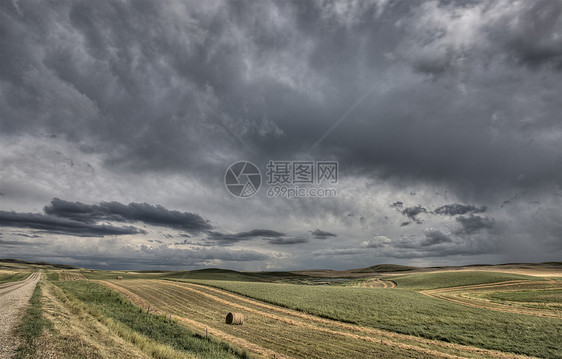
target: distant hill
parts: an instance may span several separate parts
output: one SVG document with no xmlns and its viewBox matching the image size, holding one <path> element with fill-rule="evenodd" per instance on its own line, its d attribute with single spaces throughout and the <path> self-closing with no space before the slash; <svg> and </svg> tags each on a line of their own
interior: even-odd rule
<svg viewBox="0 0 562 359">
<path fill-rule="evenodd" d="M 354 273 L 358 273 L 379 272 L 391 272 L 408 271 L 417 269 L 416 267 L 400 265 L 392 264 L 377 264 L 379 265 L 374 265 L 369 267 L 355 270 L 353 270 Z"/>
<path fill-rule="evenodd" d="M 309 276 L 286 272 L 241 272 L 233 270 L 214 268 L 206 268 L 197 270 L 172 272 L 165 275 L 167 278 L 190 279 L 204 279 L 223 280 L 246 281 L 253 281 L 267 282 L 276 280 L 280 278 L 287 279 L 306 278 Z"/>
<path fill-rule="evenodd" d="M 15 267 L 13 266 L 22 267 L 44 267 L 60 269 L 80 269 L 74 266 L 62 264 L 53 264 L 46 262 L 38 262 L 26 261 L 15 259 L 0 259 L 0 268 L 5 267 Z"/>
</svg>

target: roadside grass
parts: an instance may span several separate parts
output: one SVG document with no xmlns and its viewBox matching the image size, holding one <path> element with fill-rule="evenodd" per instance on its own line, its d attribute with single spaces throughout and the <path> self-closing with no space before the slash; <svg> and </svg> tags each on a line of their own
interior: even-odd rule
<svg viewBox="0 0 562 359">
<path fill-rule="evenodd" d="M 541 279 L 536 277 L 517 274 L 481 271 L 458 271 L 454 272 L 420 273 L 394 276 L 386 276 L 381 279 L 386 280 L 394 280 L 399 288 L 404 288 L 416 290 L 425 290 L 452 287 L 470 285 L 493 283 L 505 281 L 518 280 L 531 280 L 536 281 Z"/>
<path fill-rule="evenodd" d="M 51 323 L 42 316 L 42 308 L 41 299 L 42 293 L 40 284 L 37 284 L 31 297 L 29 303 L 30 307 L 26 311 L 22 320 L 17 328 L 17 332 L 22 341 L 16 352 L 15 359 L 30 358 L 34 358 L 37 349 L 35 341 L 42 335 L 44 329 L 51 328 Z"/>
<path fill-rule="evenodd" d="M 144 351 L 154 352 L 163 351 L 165 348 L 154 349 L 155 346 L 167 346 L 174 350 L 184 352 L 198 358 L 248 358 L 246 352 L 240 351 L 231 347 L 226 343 L 207 339 L 182 327 L 175 321 L 169 321 L 165 316 L 146 313 L 143 309 L 136 306 L 116 293 L 97 283 L 82 281 L 72 281 L 68 282 L 54 282 L 60 288 L 69 296 L 75 298 L 89 308 L 89 312 L 98 318 L 108 318 L 110 323 L 118 328 L 122 336 L 128 337 L 130 341 L 137 342 L 143 341 Z M 149 340 L 142 339 L 143 336 Z M 161 357 L 171 357 L 165 355 Z"/>
<path fill-rule="evenodd" d="M 7 283 L 7 282 L 20 281 L 25 279 L 32 273 L 30 272 L 19 272 L 15 273 L 11 272 L 4 273 L 0 270 L 0 284 Z"/>
<path fill-rule="evenodd" d="M 332 286 L 307 286 L 287 284 L 216 281 L 201 281 L 192 282 L 220 288 L 249 297 L 326 318 L 438 340 L 521 354 L 552 358 L 562 357 L 562 345 L 558 337 L 551 335 L 562 330 L 562 320 L 493 311 L 465 306 L 431 297 L 406 289 L 359 288 Z M 462 280 L 456 281 L 464 284 Z"/>
</svg>

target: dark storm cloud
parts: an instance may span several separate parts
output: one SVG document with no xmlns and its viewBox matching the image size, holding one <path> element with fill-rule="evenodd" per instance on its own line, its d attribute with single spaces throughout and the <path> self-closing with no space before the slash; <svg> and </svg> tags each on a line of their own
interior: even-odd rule
<svg viewBox="0 0 562 359">
<path fill-rule="evenodd" d="M 461 228 L 457 230 L 457 234 L 472 234 L 484 229 L 492 229 L 495 225 L 495 220 L 492 218 L 477 216 L 472 214 L 468 216 L 460 216 L 455 219 L 461 226 Z"/>
<path fill-rule="evenodd" d="M 357 248 L 333 248 L 335 249 L 330 249 L 317 251 L 313 253 L 313 255 L 318 256 L 343 256 L 354 255 L 365 254 L 366 250 L 365 249 Z"/>
<path fill-rule="evenodd" d="M 393 203 L 389 206 L 391 207 L 397 209 L 397 210 L 402 208 L 403 207 L 403 203 L 404 202 L 398 201 Z"/>
<path fill-rule="evenodd" d="M 428 229 L 424 230 L 424 234 L 425 238 L 420 243 L 421 246 L 430 246 L 443 243 L 452 242 L 454 241 L 448 236 L 448 235 L 437 229 L 431 228 L 426 228 Z"/>
<path fill-rule="evenodd" d="M 273 239 L 285 237 L 287 234 L 271 230 L 263 229 L 255 229 L 250 231 L 231 234 L 214 231 L 208 231 L 206 239 L 219 242 L 226 245 L 257 238 L 271 238 Z"/>
<path fill-rule="evenodd" d="M 83 236 L 102 237 L 108 235 L 118 235 L 145 234 L 145 231 L 132 226 L 117 227 L 103 224 L 99 225 L 95 224 L 87 223 L 46 215 L 31 213 L 18 213 L 14 212 L 0 211 L 0 226 L 22 228 L 26 228 L 40 230 L 43 232 L 55 234 L 63 234 L 77 236 Z"/>
<path fill-rule="evenodd" d="M 98 204 L 90 205 L 77 202 L 70 202 L 56 198 L 51 201 L 50 205 L 43 207 L 46 214 L 70 219 L 87 223 L 92 223 L 103 220 L 124 222 L 122 221 L 141 222 L 157 226 L 161 226 L 183 230 L 192 233 L 197 233 L 213 229 L 209 221 L 196 214 L 169 210 L 159 205 L 154 206 L 146 203 L 130 203 L 127 205 L 116 202 L 102 202 Z"/>
<path fill-rule="evenodd" d="M 417 206 L 405 208 L 401 213 L 409 218 L 419 224 L 423 222 L 417 218 L 418 215 L 422 213 L 427 213 L 426 209 L 420 205 Z"/>
<path fill-rule="evenodd" d="M 475 60 L 490 61 L 496 57 L 508 62 L 512 62 L 535 69 L 542 66 L 560 71 L 562 67 L 562 42 L 560 24 L 562 9 L 562 2 L 555 0 L 539 0 L 515 5 L 508 1 L 498 1 L 494 4 L 483 1 L 473 4 L 454 14 L 454 10 L 459 9 L 460 1 L 441 6 L 436 3 L 426 3 L 417 10 L 423 19 L 430 20 L 425 25 L 425 31 L 435 30 L 439 25 L 444 26 L 456 16 L 458 23 L 472 24 L 472 32 L 465 37 L 464 42 L 456 42 L 447 30 L 439 36 L 431 37 L 422 47 L 416 46 L 419 51 L 412 54 L 415 68 L 419 71 L 435 74 L 446 73 L 459 66 L 459 60 L 463 58 L 471 62 Z M 469 19 L 471 13 L 481 15 L 477 18 Z M 463 46 L 468 42 L 475 46 Z M 512 26 L 515 18 L 517 26 Z M 415 24 L 411 29 L 417 29 Z M 423 33 L 416 36 L 422 37 Z"/>
<path fill-rule="evenodd" d="M 288 245 L 306 243 L 308 242 L 308 239 L 301 237 L 291 237 L 287 238 L 273 238 L 268 240 L 269 243 L 277 245 Z"/>
<path fill-rule="evenodd" d="M 540 68 L 549 73 L 560 67 L 560 3 L 554 0 L 529 3 L 452 1 L 441 5 L 435 2 L 366 3 L 343 6 L 337 2 L 221 2 L 203 7 L 200 2 L 156 3 L 140 1 L 107 2 L 76 1 L 55 3 L 1 2 L 0 7 L 3 58 L 1 67 L 4 132 L 18 134 L 39 131 L 57 134 L 77 143 L 89 140 L 85 150 L 103 153 L 106 165 L 118 171 L 190 171 L 191 176 L 219 178 L 215 161 L 208 161 L 207 153 L 227 153 L 237 158 L 251 153 L 264 164 L 268 159 L 299 157 L 377 80 L 386 90 L 376 91 L 313 151 L 315 156 L 336 155 L 350 173 L 452 183 L 461 191 L 466 182 L 483 189 L 561 181 L 555 169 L 562 158 L 551 142 L 540 140 L 545 128 L 559 135 L 560 85 L 555 76 L 540 77 L 526 68 Z M 439 83 L 411 76 L 412 69 L 432 74 L 440 73 Z M 514 96 L 524 101 L 508 101 Z M 49 36 L 58 30 L 61 36 Z"/>
<path fill-rule="evenodd" d="M 447 204 L 449 205 L 444 205 L 434 210 L 433 213 L 443 215 L 453 216 L 460 215 L 475 213 L 484 213 L 487 209 L 485 206 L 477 207 L 473 205 L 453 204 Z"/>
<path fill-rule="evenodd" d="M 317 229 L 313 231 L 311 231 L 311 232 L 315 239 L 326 239 L 330 237 L 337 237 L 337 234 L 335 233 L 319 230 L 321 229 Z"/>
</svg>

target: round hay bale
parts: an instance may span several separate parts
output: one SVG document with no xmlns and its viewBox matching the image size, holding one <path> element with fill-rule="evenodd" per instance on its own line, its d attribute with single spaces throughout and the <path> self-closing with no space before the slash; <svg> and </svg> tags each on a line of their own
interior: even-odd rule
<svg viewBox="0 0 562 359">
<path fill-rule="evenodd" d="M 243 315 L 239 313 L 233 313 L 231 312 L 227 314 L 226 319 L 226 324 L 235 325 L 242 325 L 243 323 Z"/>
</svg>

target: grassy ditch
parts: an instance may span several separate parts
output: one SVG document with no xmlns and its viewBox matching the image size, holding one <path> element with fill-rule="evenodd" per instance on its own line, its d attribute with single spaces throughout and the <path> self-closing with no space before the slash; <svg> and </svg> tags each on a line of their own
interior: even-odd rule
<svg viewBox="0 0 562 359">
<path fill-rule="evenodd" d="M 22 340 L 22 342 L 18 348 L 15 357 L 16 359 L 27 358 L 31 358 L 35 357 L 36 347 L 36 339 L 42 335 L 44 329 L 51 327 L 51 323 L 42 316 L 42 308 L 41 299 L 42 293 L 40 283 L 35 288 L 30 300 L 29 305 L 30 305 L 17 329 L 18 334 Z"/>
</svg>

